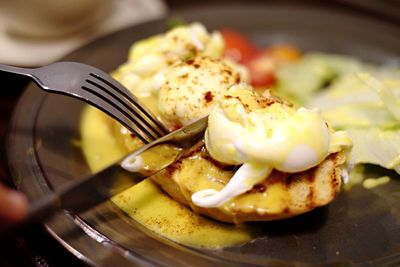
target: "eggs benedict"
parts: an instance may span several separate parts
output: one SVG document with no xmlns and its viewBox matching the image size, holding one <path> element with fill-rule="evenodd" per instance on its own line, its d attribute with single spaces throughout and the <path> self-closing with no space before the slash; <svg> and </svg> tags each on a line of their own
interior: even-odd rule
<svg viewBox="0 0 400 267">
<path fill-rule="evenodd" d="M 142 41 L 131 49 L 130 60 L 115 73 L 114 77 L 118 79 L 140 98 L 149 104 L 149 108 L 171 129 L 181 127 L 209 114 L 209 124 L 204 140 L 195 146 L 192 152 L 151 178 L 156 183 L 175 200 L 188 206 L 194 211 L 221 221 L 236 223 L 247 221 L 259 221 L 280 219 L 294 216 L 327 204 L 332 201 L 340 190 L 342 180 L 347 174 L 347 153 L 351 146 L 351 141 L 345 132 L 332 130 L 318 111 L 295 107 L 272 95 L 267 90 L 261 95 L 255 91 L 250 84 L 246 68 L 223 58 L 223 47 L 217 33 L 209 35 L 201 26 L 195 24 L 175 29 L 170 32 Z M 131 150 L 140 145 L 135 137 L 115 123 L 115 132 L 122 144 Z"/>
</svg>

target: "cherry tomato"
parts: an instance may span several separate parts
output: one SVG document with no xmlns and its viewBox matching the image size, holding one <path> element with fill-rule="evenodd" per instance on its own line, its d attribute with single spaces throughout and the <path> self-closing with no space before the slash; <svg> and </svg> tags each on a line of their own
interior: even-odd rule
<svg viewBox="0 0 400 267">
<path fill-rule="evenodd" d="M 262 52 L 245 64 L 249 69 L 251 80 L 251 84 L 256 87 L 270 87 L 275 84 L 276 80 L 275 73 L 277 67 L 277 63 L 275 58 L 271 56 L 270 52 Z"/>
<path fill-rule="evenodd" d="M 256 87 L 272 87 L 276 82 L 276 78 L 275 73 L 281 64 L 287 62 L 293 62 L 299 59 L 301 55 L 298 49 L 292 46 L 285 44 L 276 45 L 265 49 L 261 49 L 255 45 L 247 38 L 244 35 L 237 31 L 229 29 L 222 29 L 220 31 L 226 45 L 224 56 L 246 66 L 250 72 L 251 84 Z"/>
<path fill-rule="evenodd" d="M 221 29 L 220 32 L 225 42 L 225 57 L 229 58 L 239 63 L 245 63 L 257 54 L 259 50 L 256 46 L 251 43 L 249 39 L 242 34 L 236 31 L 228 29 Z"/>
</svg>

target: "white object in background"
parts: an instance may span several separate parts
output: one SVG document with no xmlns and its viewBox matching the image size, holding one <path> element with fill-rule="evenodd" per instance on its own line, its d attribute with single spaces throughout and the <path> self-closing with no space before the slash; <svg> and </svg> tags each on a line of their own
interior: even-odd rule
<svg viewBox="0 0 400 267">
<path fill-rule="evenodd" d="M 108 15 L 112 1 L 110 0 L 54 0 L 50 1 L 36 0 L 2 0 L 0 3 L 0 14 L 3 19 L 5 29 L 9 33 L 27 37 L 36 37 L 40 38 L 61 36 L 73 33 L 91 26 L 95 24 Z"/>
<path fill-rule="evenodd" d="M 120 29 L 143 22 L 163 17 L 166 13 L 166 7 L 161 0 L 114 0 L 112 1 L 103 1 L 104 5 L 102 10 L 96 10 L 96 14 L 85 22 L 78 24 L 70 23 L 64 28 L 60 26 L 60 32 L 54 32 L 54 28 L 50 27 L 41 30 L 37 28 L 28 33 L 23 31 L 22 25 L 14 25 L 8 24 L 7 16 L 0 16 L 0 63 L 23 66 L 35 66 L 46 65 L 59 59 L 70 52 L 94 39 Z M 72 17 L 68 12 L 64 12 L 65 18 Z M 82 7 L 82 11 L 79 15 L 85 15 L 85 7 Z M 93 0 L 85 0 L 87 4 Z"/>
</svg>

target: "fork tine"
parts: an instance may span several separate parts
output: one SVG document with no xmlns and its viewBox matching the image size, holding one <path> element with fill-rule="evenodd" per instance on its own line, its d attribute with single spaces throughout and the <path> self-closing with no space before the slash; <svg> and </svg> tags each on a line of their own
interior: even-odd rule
<svg viewBox="0 0 400 267">
<path fill-rule="evenodd" d="M 140 103 L 140 100 L 135 97 L 132 93 L 115 80 L 108 80 L 104 78 L 100 75 L 96 73 L 91 72 L 89 75 L 92 77 L 97 79 L 121 95 L 132 105 L 128 105 L 132 111 L 136 113 L 132 108 L 132 106 L 139 110 L 145 117 L 149 119 L 149 121 L 144 121 L 145 124 L 155 130 L 156 130 L 159 136 L 163 136 L 169 132 L 159 120 L 153 116 L 151 112 L 144 105 Z"/>
<path fill-rule="evenodd" d="M 146 144 L 154 140 L 153 137 L 147 135 L 142 133 L 138 128 L 134 126 L 131 120 L 127 118 L 125 114 L 121 110 L 116 108 L 114 103 L 109 99 L 100 94 L 98 94 L 96 90 L 94 90 L 86 87 L 81 91 L 80 95 L 75 95 L 74 98 L 79 98 L 91 105 L 99 109 L 110 116 L 115 119 L 123 125 L 142 141 Z M 70 95 L 70 93 L 64 92 L 66 93 L 58 92 L 63 94 Z"/>
<path fill-rule="evenodd" d="M 160 137 L 157 133 L 153 132 L 150 128 L 143 127 L 141 120 L 142 116 L 136 116 L 132 115 L 126 103 L 118 101 L 110 96 L 108 91 L 102 91 L 98 90 L 98 87 L 93 86 L 89 83 L 81 86 L 81 97 L 87 102 L 95 106 L 112 117 L 118 121 L 145 143 L 148 143 Z"/>
<path fill-rule="evenodd" d="M 137 110 L 134 109 L 126 99 L 102 86 L 102 85 L 96 83 L 91 80 L 86 79 L 85 81 L 91 85 L 92 85 L 106 94 L 113 99 L 116 106 L 116 108 L 120 109 L 121 105 L 126 108 L 121 111 L 141 130 L 141 131 L 147 135 L 153 137 L 151 138 L 156 138 L 164 135 L 158 131 L 157 127 L 156 130 L 146 119 L 148 114 L 142 114 Z M 82 89 L 91 90 L 87 87 L 83 85 Z M 100 92 L 96 90 L 96 91 L 91 93 L 98 93 Z"/>
</svg>

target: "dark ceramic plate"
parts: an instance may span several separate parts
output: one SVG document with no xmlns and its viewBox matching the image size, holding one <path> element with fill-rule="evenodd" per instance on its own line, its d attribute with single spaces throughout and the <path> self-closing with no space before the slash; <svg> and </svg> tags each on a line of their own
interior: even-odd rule
<svg viewBox="0 0 400 267">
<path fill-rule="evenodd" d="M 133 221 L 111 203 L 105 203 L 79 216 L 62 212 L 48 222 L 47 227 L 50 233 L 75 255 L 90 264 L 102 266 L 135 265 L 202 266 L 236 266 L 250 265 L 273 266 L 366 266 L 387 265 L 394 266 L 400 264 L 400 181 L 393 178 L 390 183 L 372 190 L 366 190 L 359 186 L 349 193 L 343 193 L 329 206 L 290 220 L 259 224 L 263 229 L 263 235 L 255 241 L 242 246 L 216 250 L 193 249 L 174 243 L 152 233 Z M 318 50 L 352 55 L 376 63 L 387 63 L 400 55 L 399 28 L 379 21 L 353 14 L 313 7 L 266 5 L 250 5 L 224 6 L 183 10 L 178 14 L 188 21 L 201 21 L 210 29 L 229 27 L 242 31 L 261 46 L 283 41 L 292 43 L 306 50 Z M 71 180 L 90 173 L 80 150 L 71 140 L 79 140 L 80 113 L 84 104 L 61 96 L 45 94 L 31 83 L 22 97 L 13 116 L 7 147 L 10 166 L 17 186 L 33 199 Z M 160 20 L 133 27 L 108 36 L 81 48 L 68 56 L 66 60 L 84 62 L 109 72 L 125 61 L 130 46 L 134 41 L 167 30 L 167 20 Z"/>
</svg>

